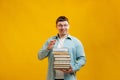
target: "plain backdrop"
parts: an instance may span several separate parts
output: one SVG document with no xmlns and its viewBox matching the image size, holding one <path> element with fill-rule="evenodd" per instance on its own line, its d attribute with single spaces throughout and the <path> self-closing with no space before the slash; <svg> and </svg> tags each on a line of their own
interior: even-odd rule
<svg viewBox="0 0 120 80">
<path fill-rule="evenodd" d="M 47 39 L 52 36 L 56 35 L 57 31 L 55 25 L 56 18 L 62 15 L 63 15 L 69 18 L 70 22 L 70 31 L 69 29 L 70 34 L 80 39 L 84 46 L 87 62 L 85 66 L 80 69 L 81 70 L 77 72 L 77 76 L 78 80 L 120 80 L 120 25 L 120 1 L 118 0 L 0 0 L 0 80 L 46 80 L 46 78 L 48 66 L 47 58 L 41 61 L 39 61 L 37 56 L 38 52 Z"/>
</svg>

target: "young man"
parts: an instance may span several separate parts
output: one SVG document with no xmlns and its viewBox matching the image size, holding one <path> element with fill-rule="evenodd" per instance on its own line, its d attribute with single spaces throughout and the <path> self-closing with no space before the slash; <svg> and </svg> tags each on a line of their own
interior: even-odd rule
<svg viewBox="0 0 120 80">
<path fill-rule="evenodd" d="M 47 80 L 76 80 L 76 72 L 84 65 L 86 61 L 85 56 L 84 49 L 81 42 L 76 38 L 72 36 L 68 33 L 69 27 L 70 27 L 69 24 L 68 18 L 64 16 L 61 16 L 57 18 L 56 23 L 56 27 L 58 31 L 58 34 L 57 35 L 52 37 L 48 39 L 46 43 L 45 43 L 41 49 L 38 54 L 38 58 L 41 60 L 47 57 L 48 57 L 48 63 L 49 61 L 48 68 L 48 75 Z M 54 69 L 54 60 L 52 52 L 53 48 L 68 48 L 71 60 L 70 63 L 70 68 L 68 69 Z"/>
</svg>

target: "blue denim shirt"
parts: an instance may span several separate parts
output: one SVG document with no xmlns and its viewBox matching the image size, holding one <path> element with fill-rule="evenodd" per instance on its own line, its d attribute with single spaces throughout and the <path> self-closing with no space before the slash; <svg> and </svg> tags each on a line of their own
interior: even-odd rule
<svg viewBox="0 0 120 80">
<path fill-rule="evenodd" d="M 68 35 L 68 36 L 64 41 L 64 47 L 69 49 L 69 53 L 71 57 L 71 64 L 72 70 L 75 72 L 71 73 L 65 73 L 64 76 L 64 80 L 76 80 L 76 71 L 78 71 L 86 62 L 86 60 L 83 46 L 81 42 L 76 38 L 72 36 Z M 38 54 L 38 58 L 41 60 L 47 57 L 48 57 L 48 67 L 49 65 L 48 69 L 48 73 L 47 80 L 54 80 L 55 76 L 55 71 L 53 67 L 54 58 L 53 57 L 52 50 L 47 50 L 47 47 L 50 41 L 52 40 L 56 40 L 56 42 L 54 46 L 54 48 L 57 48 L 58 42 L 58 36 L 54 36 L 50 38 L 49 38 L 40 50 Z"/>
</svg>

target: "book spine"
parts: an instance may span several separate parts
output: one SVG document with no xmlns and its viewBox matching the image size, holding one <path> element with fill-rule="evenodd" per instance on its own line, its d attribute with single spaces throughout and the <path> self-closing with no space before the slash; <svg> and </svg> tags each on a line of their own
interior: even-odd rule
<svg viewBox="0 0 120 80">
<path fill-rule="evenodd" d="M 67 69 L 71 67 L 69 66 L 65 67 L 61 66 L 63 67 L 57 66 L 59 67 L 54 66 L 55 69 L 61 69 L 59 68 L 63 69 Z"/>
<path fill-rule="evenodd" d="M 55 63 L 53 64 L 70 64 L 70 60 L 64 60 L 66 61 L 62 60 L 63 61 L 58 60 L 53 62 Z"/>
<path fill-rule="evenodd" d="M 62 65 L 67 64 L 65 65 L 70 65 L 70 63 L 54 63 L 54 65 L 58 65 L 58 64 Z"/>
<path fill-rule="evenodd" d="M 64 55 L 62 54 L 66 55 L 69 53 L 67 52 L 53 52 L 54 56 L 55 55 L 59 54 L 57 55 Z"/>
<path fill-rule="evenodd" d="M 66 57 L 66 58 L 71 56 L 67 54 L 68 55 L 60 55 L 56 54 L 55 53 L 54 58 L 61 57 Z"/>
<path fill-rule="evenodd" d="M 56 67 L 70 67 L 70 64 L 65 65 L 67 64 L 59 65 L 61 64 L 57 64 L 53 66 Z"/>
<path fill-rule="evenodd" d="M 55 58 L 55 62 L 57 60 L 72 60 L 69 58 Z"/>
</svg>

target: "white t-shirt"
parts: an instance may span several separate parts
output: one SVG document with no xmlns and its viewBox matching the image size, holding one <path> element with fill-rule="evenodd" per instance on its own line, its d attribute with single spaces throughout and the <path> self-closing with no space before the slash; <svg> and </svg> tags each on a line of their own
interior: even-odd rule
<svg viewBox="0 0 120 80">
<path fill-rule="evenodd" d="M 60 71 L 61 70 L 56 70 L 55 79 L 64 79 L 64 72 Z M 64 41 L 66 37 L 64 38 L 58 38 L 58 42 L 59 40 L 57 48 L 63 48 L 64 46 Z"/>
</svg>

